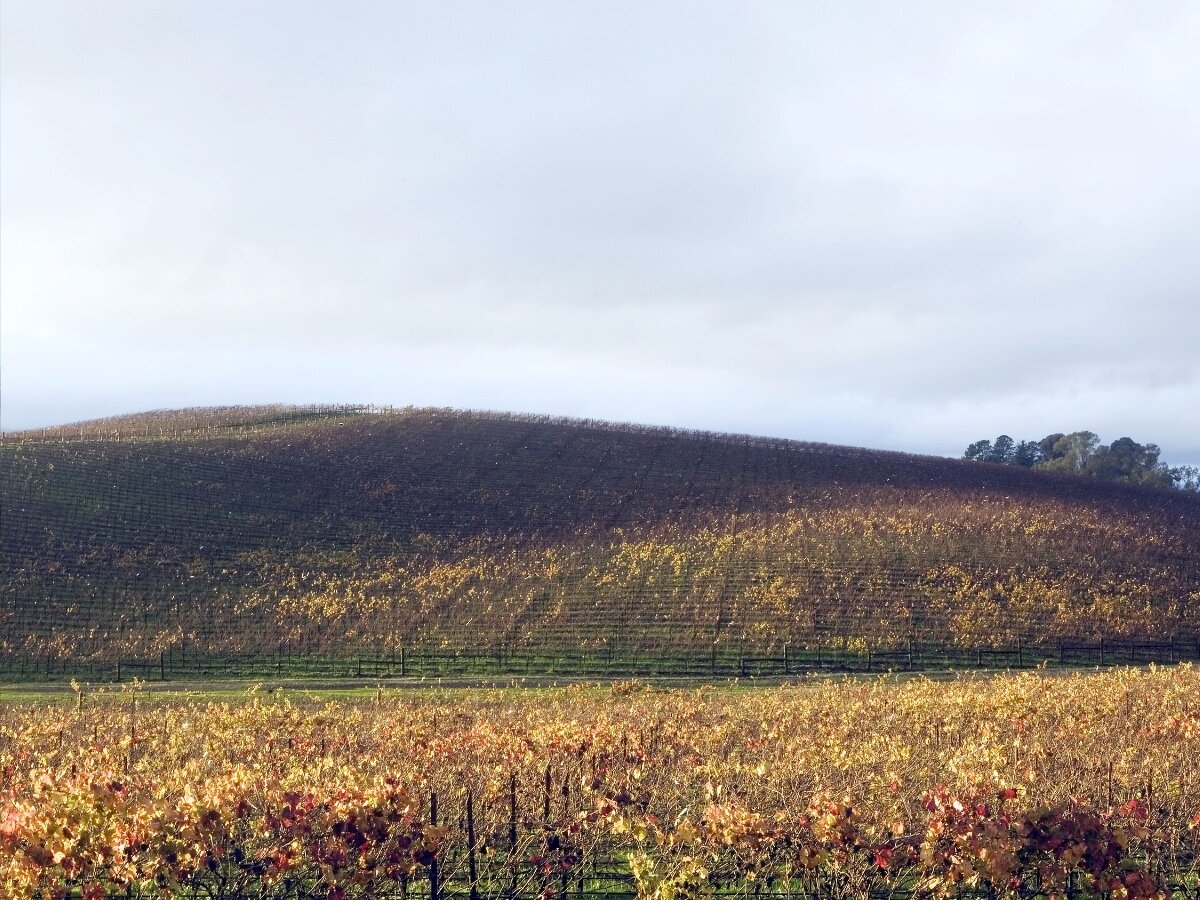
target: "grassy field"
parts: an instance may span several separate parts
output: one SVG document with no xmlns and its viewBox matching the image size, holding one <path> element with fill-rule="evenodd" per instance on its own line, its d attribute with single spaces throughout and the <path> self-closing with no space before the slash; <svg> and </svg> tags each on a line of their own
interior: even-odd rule
<svg viewBox="0 0 1200 900">
<path fill-rule="evenodd" d="M 455 698 L 468 696 L 474 692 L 512 692 L 514 696 L 530 697 L 539 692 L 554 693 L 568 687 L 577 692 L 611 693 L 614 683 L 576 676 L 420 678 L 388 680 L 344 677 L 325 679 L 290 678 L 271 680 L 202 678 L 190 681 L 162 682 L 135 680 L 122 684 L 48 681 L 0 682 L 0 703 L 80 706 L 80 691 L 86 703 L 127 703 L 133 691 L 143 703 L 168 703 L 203 700 L 237 703 L 267 696 L 292 700 L 377 700 L 394 696 Z M 967 678 L 1009 677 L 1015 673 L 1001 670 L 970 672 L 946 669 L 941 671 L 895 672 L 876 674 L 813 673 L 789 677 L 712 679 L 695 677 L 674 677 L 647 679 L 628 679 L 626 683 L 641 685 L 647 690 L 668 691 L 711 689 L 723 691 L 757 691 L 825 681 L 900 684 L 916 679 L 934 682 Z M 1097 671 L 1077 668 L 1041 668 L 1037 673 L 1045 678 L 1072 676 Z"/>
<path fill-rule="evenodd" d="M 1200 827 L 1200 673 L 1187 666 L 1082 673 L 828 679 L 781 686 L 657 687 L 634 681 L 515 690 L 437 689 L 270 690 L 208 685 L 202 694 L 113 689 L 100 693 L 51 692 L 51 702 L 0 701 L 0 882 L 8 897 L 30 898 L 68 887 L 88 896 L 200 897 L 546 897 L 622 893 L 664 899 L 707 895 L 857 897 L 915 893 L 921 896 L 1156 896 L 1196 889 Z"/>
</svg>

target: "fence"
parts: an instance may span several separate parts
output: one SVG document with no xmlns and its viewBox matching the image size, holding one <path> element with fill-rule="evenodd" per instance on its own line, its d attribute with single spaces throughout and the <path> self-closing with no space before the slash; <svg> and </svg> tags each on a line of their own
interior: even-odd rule
<svg viewBox="0 0 1200 900">
<path fill-rule="evenodd" d="M 109 900 L 170 897 L 216 900 L 327 900 L 352 896 L 382 900 L 631 900 L 639 896 L 626 849 L 602 842 L 589 844 L 589 838 L 571 824 L 579 819 L 567 778 L 555 780 L 549 767 L 536 786 L 539 796 L 533 809 L 519 805 L 517 775 L 509 775 L 504 795 L 490 816 L 478 816 L 473 791 L 455 791 L 449 799 L 431 791 L 414 826 L 391 822 L 396 837 L 412 829 L 415 847 L 426 825 L 445 830 L 437 853 L 409 855 L 415 866 L 400 865 L 391 875 L 382 870 L 353 894 L 322 885 L 319 873 L 352 875 L 356 868 L 349 856 L 334 865 L 315 865 L 288 878 L 264 879 L 263 852 L 246 852 L 235 843 L 173 892 L 131 887 L 109 896 Z M 749 874 L 736 852 L 724 857 L 719 849 L 708 859 L 702 894 L 678 884 L 667 897 L 703 896 L 752 900 L 822 900 L 837 896 L 901 900 L 932 895 L 918 887 L 916 874 L 881 869 L 839 872 L 836 868 L 793 868 L 780 858 L 759 860 L 772 875 Z M 1042 887 L 1036 862 L 1023 868 L 1019 885 L 1009 896 L 1030 900 L 1052 896 L 1072 898 L 1096 897 L 1079 871 L 1070 872 L 1064 885 Z M 1194 857 L 1184 855 L 1167 862 L 1173 871 L 1155 873 L 1177 900 L 1200 900 Z M 332 835 L 349 847 L 357 845 L 353 818 L 321 834 L 306 834 L 315 849 Z M 961 885 L 949 895 L 956 898 L 995 898 L 995 888 L 982 884 L 976 887 Z M 785 856 L 796 849 L 785 840 L 780 846 Z M 407 851 L 409 843 L 392 846 Z"/>
<path fill-rule="evenodd" d="M 370 679 L 459 677 L 470 678 L 560 677 L 609 679 L 629 677 L 669 677 L 695 679 L 787 677 L 817 672 L 852 673 L 912 672 L 951 669 L 1025 669 L 1039 667 L 1081 667 L 1177 663 L 1200 660 L 1200 641 L 1146 642 L 1104 640 L 1094 644 L 1067 643 L 1018 645 L 1006 647 L 962 647 L 946 643 L 928 644 L 915 641 L 887 649 L 855 649 L 845 644 L 785 647 L 769 651 L 732 647 L 697 647 L 685 652 L 648 650 L 547 650 L 519 649 L 475 650 L 401 646 L 360 653 L 325 654 L 281 646 L 274 653 L 222 654 L 190 651 L 185 645 L 173 647 L 154 658 L 87 661 L 52 656 L 30 657 L 16 655 L 0 658 L 0 678 L 11 680 L 65 680 L 71 678 L 94 682 L 195 680 L 209 678 L 345 678 Z"/>
</svg>

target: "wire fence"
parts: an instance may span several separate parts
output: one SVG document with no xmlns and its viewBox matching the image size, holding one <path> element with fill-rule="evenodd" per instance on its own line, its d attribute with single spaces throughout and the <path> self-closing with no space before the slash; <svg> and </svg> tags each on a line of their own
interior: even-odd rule
<svg viewBox="0 0 1200 900">
<path fill-rule="evenodd" d="M 428 881 L 398 881 L 390 888 L 373 886 L 369 893 L 344 895 L 368 900 L 550 900 L 637 900 L 645 895 L 639 894 L 631 875 L 619 873 L 591 873 L 533 889 L 510 890 L 507 885 L 476 884 L 473 892 L 469 882 L 457 877 L 443 882 L 435 895 Z M 831 884 L 815 890 L 802 883 L 784 885 L 777 881 L 769 885 L 751 881 L 711 884 L 705 885 L 704 897 L 744 900 L 831 900 L 836 897 L 851 897 L 860 900 L 914 900 L 931 897 L 930 892 L 917 886 L 883 885 L 865 892 L 855 892 L 852 886 Z M 179 891 L 170 900 L 329 900 L 332 891 L 326 886 L 291 885 L 282 887 L 261 884 L 234 892 L 215 891 L 207 885 Z M 1095 900 L 1099 895 L 1080 879 L 1073 879 L 1071 886 L 1051 892 L 1039 889 L 1034 882 L 1024 890 L 1009 894 L 1021 900 L 1043 900 L 1051 896 L 1069 900 Z M 1200 888 L 1195 881 L 1176 881 L 1166 885 L 1171 900 L 1199 900 Z M 994 900 L 999 894 L 992 888 L 961 886 L 946 895 L 960 900 Z M 163 900 L 163 893 L 134 888 L 104 895 L 105 900 Z M 80 898 L 81 892 L 62 894 L 63 900 Z"/>
<path fill-rule="evenodd" d="M 1200 642 L 1101 641 L 1096 643 L 1021 644 L 1005 647 L 967 647 L 911 641 L 897 648 L 855 650 L 839 644 L 787 647 L 771 654 L 728 647 L 698 648 L 682 653 L 675 651 L 615 652 L 453 649 L 402 646 L 366 653 L 316 655 L 282 647 L 270 654 L 220 654 L 188 651 L 186 644 L 170 648 L 154 658 L 91 662 L 65 657 L 8 655 L 0 658 L 0 678 L 23 681 L 76 679 L 91 682 L 202 680 L 208 678 L 273 678 L 388 679 L 557 677 L 611 679 L 634 677 L 705 679 L 797 677 L 812 673 L 860 673 L 915 672 L 945 670 L 1017 670 L 1044 667 L 1095 667 L 1200 662 Z"/>
<path fill-rule="evenodd" d="M 906 900 L 939 896 L 992 900 L 999 895 L 994 885 L 965 883 L 936 893 L 917 869 L 887 871 L 877 866 L 792 866 L 787 860 L 795 848 L 785 840 L 776 852 L 750 863 L 718 845 L 688 849 L 708 865 L 701 876 L 672 883 L 661 869 L 658 880 L 672 885 L 660 891 L 635 876 L 629 843 L 621 848 L 571 826 L 577 818 L 564 780 L 560 788 L 547 768 L 539 808 L 527 809 L 519 805 L 516 775 L 509 777 L 508 788 L 491 817 L 479 816 L 472 790 L 460 791 L 449 804 L 434 790 L 422 804 L 422 819 L 410 826 L 416 834 L 428 826 L 444 830 L 436 853 L 405 854 L 407 843 L 387 843 L 398 862 L 394 872 L 356 879 L 350 859 L 335 849 L 327 855 L 332 864 L 296 870 L 287 877 L 267 876 L 269 857 L 244 851 L 235 843 L 176 885 L 134 885 L 106 895 L 107 900 L 161 900 L 351 900 L 567 900 L 707 897 L 746 900 L 826 900 L 837 897 L 865 900 Z M 1035 861 L 1019 867 L 1015 881 L 1007 886 L 1005 896 L 1028 900 L 1054 896 L 1071 900 L 1100 897 L 1083 871 L 1070 871 L 1062 881 L 1046 885 Z M 1200 898 L 1195 857 L 1185 854 L 1159 859 L 1150 874 L 1177 900 Z M 348 822 L 328 835 L 306 834 L 315 849 L 330 838 L 354 847 L 355 823 Z M 651 848 L 669 869 L 671 851 Z M 98 900 L 97 896 L 68 891 L 54 895 Z"/>
</svg>

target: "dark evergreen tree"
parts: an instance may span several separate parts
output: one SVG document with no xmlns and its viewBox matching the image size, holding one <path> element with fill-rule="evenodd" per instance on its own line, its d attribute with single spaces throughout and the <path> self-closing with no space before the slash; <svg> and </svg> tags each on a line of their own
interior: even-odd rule
<svg viewBox="0 0 1200 900">
<path fill-rule="evenodd" d="M 1038 442 L 1022 440 L 1017 445 L 1014 451 L 1012 462 L 1023 467 L 1032 467 L 1043 461 L 1045 457 Z"/>
<path fill-rule="evenodd" d="M 992 452 L 992 445 L 990 440 L 984 439 L 975 442 L 968 446 L 964 454 L 964 458 L 979 461 L 987 461 Z"/>
<path fill-rule="evenodd" d="M 1099 446 L 1087 462 L 1086 471 L 1089 475 L 1105 479 L 1171 486 L 1174 481 L 1171 471 L 1163 464 L 1159 462 L 1160 448 L 1152 443 L 1143 445 L 1128 437 L 1122 437 L 1108 446 Z"/>
<path fill-rule="evenodd" d="M 1013 462 L 1016 444 L 1013 438 L 1004 433 L 996 438 L 992 445 L 991 451 L 986 461 L 1007 464 Z"/>
</svg>

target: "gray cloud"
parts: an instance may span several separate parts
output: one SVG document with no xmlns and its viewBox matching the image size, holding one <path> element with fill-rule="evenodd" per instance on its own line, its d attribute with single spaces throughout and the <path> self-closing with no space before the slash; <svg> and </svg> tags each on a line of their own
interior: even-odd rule
<svg viewBox="0 0 1200 900">
<path fill-rule="evenodd" d="M 1158 441 L 1171 461 L 1200 461 L 1200 257 L 1192 247 L 1200 228 L 1199 12 L 1185 4 L 970 7 L 952 3 L 806 6 L 722 4 L 397 4 L 47 3 L 6 3 L 0 57 L 3 95 L 0 300 L 3 426 L 12 428 L 157 406 L 279 400 L 373 400 L 543 411 L 767 433 L 947 454 L 998 430 L 1026 437 L 1076 427 Z"/>
</svg>

